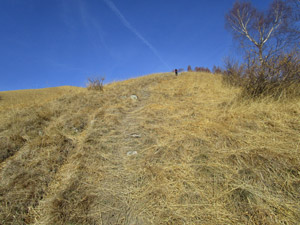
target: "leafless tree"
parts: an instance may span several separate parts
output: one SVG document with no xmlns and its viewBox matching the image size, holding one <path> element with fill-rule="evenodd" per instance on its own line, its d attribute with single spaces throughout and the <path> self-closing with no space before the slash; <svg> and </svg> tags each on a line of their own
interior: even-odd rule
<svg viewBox="0 0 300 225">
<path fill-rule="evenodd" d="M 281 50 L 292 42 L 290 33 L 291 29 L 291 9 L 285 1 L 279 0 L 274 0 L 266 12 L 260 12 L 249 2 L 235 2 L 232 9 L 226 14 L 226 26 L 233 34 L 235 38 L 239 40 L 241 45 L 245 51 L 248 58 L 254 59 L 252 58 L 258 59 L 260 65 L 264 65 L 264 64 L 270 56 Z M 299 2 L 300 0 L 290 0 L 295 1 Z"/>
<path fill-rule="evenodd" d="M 295 6 L 300 7 L 300 0 L 291 0 L 297 5 Z"/>
<path fill-rule="evenodd" d="M 298 42 L 297 45 L 300 46 L 300 0 L 287 0 L 287 3 L 291 10 L 291 15 L 290 17 L 292 21 L 289 23 L 293 24 L 291 31 L 291 33 Z"/>
</svg>

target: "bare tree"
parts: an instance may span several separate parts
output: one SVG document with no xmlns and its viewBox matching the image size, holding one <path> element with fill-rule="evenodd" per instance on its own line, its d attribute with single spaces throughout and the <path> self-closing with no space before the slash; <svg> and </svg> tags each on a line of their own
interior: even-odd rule
<svg viewBox="0 0 300 225">
<path fill-rule="evenodd" d="M 297 5 L 295 6 L 300 7 L 300 0 L 291 0 Z"/>
<path fill-rule="evenodd" d="M 300 45 L 300 0 L 287 0 L 287 4 L 290 8 L 291 13 L 290 20 L 292 21 L 288 23 L 292 24 L 294 24 L 293 25 L 290 30 L 291 36 L 299 42 L 297 42 L 298 48 Z"/>
<path fill-rule="evenodd" d="M 262 66 L 270 56 L 288 43 L 287 35 L 287 31 L 290 25 L 288 20 L 290 7 L 289 9 L 284 1 L 278 0 L 274 0 L 266 12 L 261 12 L 254 8 L 250 2 L 235 2 L 232 9 L 230 10 L 226 16 L 226 26 L 240 42 L 246 52 L 248 57 L 251 56 L 258 59 Z"/>
</svg>

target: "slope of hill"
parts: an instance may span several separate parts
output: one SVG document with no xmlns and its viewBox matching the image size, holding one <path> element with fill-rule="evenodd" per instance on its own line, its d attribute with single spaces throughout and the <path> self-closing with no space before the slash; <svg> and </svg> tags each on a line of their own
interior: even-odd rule
<svg viewBox="0 0 300 225">
<path fill-rule="evenodd" d="M 73 93 L 74 94 L 84 90 L 83 88 L 68 86 L 62 86 L 60 87 L 49 88 L 39 89 L 33 89 L 13 91 L 4 91 L 0 92 L 0 111 L 9 110 L 17 110 L 26 107 L 39 104 L 44 104 L 47 102 L 51 101 L 64 95 Z"/>
<path fill-rule="evenodd" d="M 102 92 L 83 90 L 77 93 L 71 93 L 55 100 L 21 110 L 1 111 L 0 127 L 0 220 L 2 224 L 300 224 L 300 102 L 296 100 L 285 102 L 276 102 L 269 100 L 257 102 L 242 102 L 235 99 L 240 90 L 222 86 L 221 76 L 202 73 L 184 73 L 176 78 L 173 74 L 156 74 L 107 85 Z M 131 99 L 130 95 L 136 95 L 139 99 Z"/>
</svg>

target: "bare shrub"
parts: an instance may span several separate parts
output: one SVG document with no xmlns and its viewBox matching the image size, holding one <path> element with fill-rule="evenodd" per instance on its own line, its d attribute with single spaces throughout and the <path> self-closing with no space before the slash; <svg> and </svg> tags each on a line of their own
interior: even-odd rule
<svg viewBox="0 0 300 225">
<path fill-rule="evenodd" d="M 241 97 L 243 97 L 256 99 L 262 97 L 271 97 L 275 99 L 299 97 L 300 95 L 300 60 L 296 52 L 292 52 L 287 54 L 283 54 L 277 57 L 271 58 L 262 66 L 255 62 L 250 65 L 243 64 L 241 65 L 231 60 L 227 60 L 225 65 L 226 69 L 224 74 L 223 81 L 227 84 L 234 86 L 238 86 L 242 87 Z"/>
<path fill-rule="evenodd" d="M 210 69 L 205 67 L 195 67 L 195 71 L 198 72 L 204 72 L 211 73 Z"/>
<path fill-rule="evenodd" d="M 221 69 L 221 67 L 214 65 L 212 71 L 213 74 L 223 74 L 224 71 Z"/>
<path fill-rule="evenodd" d="M 103 91 L 103 83 L 105 78 L 103 77 L 99 77 L 101 78 L 88 78 L 87 86 L 86 84 L 88 90 L 92 90 Z"/>
<path fill-rule="evenodd" d="M 246 71 L 247 75 L 247 78 L 242 91 L 242 96 L 247 97 L 256 98 L 260 97 L 269 96 L 276 99 L 285 98 L 291 98 L 300 96 L 300 60 L 295 53 L 290 53 L 288 54 L 282 55 L 279 57 L 268 60 L 263 67 L 255 67 L 250 70 Z"/>
<path fill-rule="evenodd" d="M 239 63 L 232 59 L 228 58 L 225 61 L 225 69 L 223 79 L 224 83 L 227 84 L 234 86 L 243 86 L 243 85 L 245 82 L 245 72 L 244 65 L 239 65 Z"/>
</svg>

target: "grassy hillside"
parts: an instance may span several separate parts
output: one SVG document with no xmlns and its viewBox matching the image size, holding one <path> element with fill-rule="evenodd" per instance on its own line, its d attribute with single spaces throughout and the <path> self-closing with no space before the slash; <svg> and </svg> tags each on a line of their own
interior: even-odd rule
<svg viewBox="0 0 300 225">
<path fill-rule="evenodd" d="M 216 75 L 192 72 L 184 73 L 177 77 L 170 73 L 156 74 L 107 85 L 102 92 L 82 90 L 78 92 L 70 92 L 56 99 L 28 107 L 26 109 L 4 110 L 0 112 L 0 219 L 2 224 L 300 224 L 300 100 L 277 102 L 269 100 L 242 102 L 236 98 L 240 90 L 222 86 L 222 78 Z M 133 94 L 137 96 L 137 100 L 129 98 Z"/>
<path fill-rule="evenodd" d="M 0 111 L 9 110 L 15 110 L 30 106 L 36 105 L 39 104 L 45 104 L 45 103 L 55 99 L 62 96 L 63 95 L 72 93 L 74 94 L 79 92 L 84 89 L 83 88 L 68 86 L 64 86 L 60 87 L 49 88 L 39 89 L 33 89 L 13 91 L 6 91 L 0 92 Z"/>
</svg>

